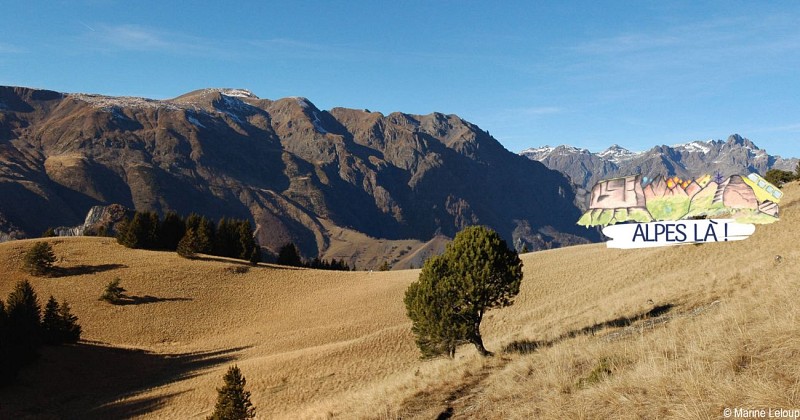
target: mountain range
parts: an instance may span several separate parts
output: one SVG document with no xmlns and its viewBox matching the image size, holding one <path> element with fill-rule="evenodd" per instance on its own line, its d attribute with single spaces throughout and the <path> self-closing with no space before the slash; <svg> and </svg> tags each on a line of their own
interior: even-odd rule
<svg viewBox="0 0 800 420">
<path fill-rule="evenodd" d="M 19 87 L 0 87 L 0 239 L 37 236 L 49 227 L 81 225 L 90 207 L 115 203 L 135 210 L 195 212 L 214 218 L 226 217 L 247 218 L 255 223 L 257 241 L 272 253 L 287 242 L 295 242 L 306 257 L 325 256 L 344 258 L 361 267 L 414 251 L 413 247 L 441 237 L 450 237 L 467 224 L 488 224 L 518 248 L 540 249 L 598 240 L 597 233 L 575 225 L 580 216 L 574 188 L 562 174 L 507 150 L 485 131 L 455 115 L 382 113 L 342 108 L 320 110 L 306 98 L 261 99 L 245 89 L 202 89 L 168 100 L 59 92 Z M 399 247 L 386 245 L 387 241 L 416 240 Z M 388 255 L 363 257 L 373 247 Z"/>
<path fill-rule="evenodd" d="M 775 168 L 794 172 L 798 163 L 798 158 L 785 158 L 768 154 L 766 150 L 760 149 L 752 141 L 734 133 L 725 140 L 694 141 L 670 146 L 662 145 L 643 152 L 633 152 L 615 144 L 603 151 L 594 153 L 586 149 L 563 145 L 555 147 L 547 146 L 523 150 L 520 154 L 534 160 L 542 162 L 548 167 L 567 175 L 583 192 L 589 189 L 600 180 L 639 174 L 652 179 L 658 176 L 669 177 L 674 176 L 689 179 L 708 174 L 724 177 L 735 175 L 746 175 L 752 172 L 764 175 L 767 170 Z"/>
</svg>

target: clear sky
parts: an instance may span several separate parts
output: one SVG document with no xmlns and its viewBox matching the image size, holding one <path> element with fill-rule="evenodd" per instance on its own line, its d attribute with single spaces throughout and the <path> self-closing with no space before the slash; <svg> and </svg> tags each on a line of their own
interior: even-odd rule
<svg viewBox="0 0 800 420">
<path fill-rule="evenodd" d="M 737 132 L 771 153 L 800 157 L 800 2 L 722 1 L 625 1 L 485 1 L 234 1 L 50 1 L 0 1 L 3 17 L 0 32 L 0 84 L 38 87 L 61 91 L 168 98 L 203 87 L 242 87 L 263 98 L 306 96 L 322 110 L 338 106 L 423 114 L 433 112 L 454 113 L 484 128 L 515 153 L 529 146 L 569 144 L 599 151 L 614 143 L 638 151 L 655 145 L 722 138 Z"/>
</svg>

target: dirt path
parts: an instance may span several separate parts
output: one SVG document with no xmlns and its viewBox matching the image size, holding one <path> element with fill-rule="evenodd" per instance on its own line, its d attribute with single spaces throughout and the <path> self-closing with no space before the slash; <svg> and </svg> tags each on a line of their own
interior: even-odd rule
<svg viewBox="0 0 800 420">
<path fill-rule="evenodd" d="M 538 341 L 524 340 L 512 342 L 500 353 L 484 360 L 482 365 L 477 371 L 466 374 L 461 382 L 430 391 L 419 393 L 406 403 L 400 413 L 400 418 L 434 418 L 438 420 L 461 418 L 476 418 L 478 413 L 473 413 L 474 408 L 471 403 L 482 387 L 483 382 L 495 372 L 502 370 L 507 365 L 521 355 L 532 353 L 540 348 L 552 346 L 568 339 L 583 335 L 591 335 L 603 340 L 612 341 L 624 339 L 635 334 L 641 334 L 678 318 L 699 316 L 717 307 L 721 302 L 717 300 L 710 303 L 681 311 L 674 311 L 675 307 L 670 304 L 655 306 L 651 311 L 630 317 L 619 318 L 568 332 L 550 341 Z M 602 333 L 606 330 L 614 330 L 607 333 Z"/>
</svg>

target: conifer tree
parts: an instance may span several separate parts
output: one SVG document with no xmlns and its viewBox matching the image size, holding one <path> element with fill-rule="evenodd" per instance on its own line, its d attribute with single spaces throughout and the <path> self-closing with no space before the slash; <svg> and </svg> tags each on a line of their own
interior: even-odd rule
<svg viewBox="0 0 800 420">
<path fill-rule="evenodd" d="M 249 220 L 238 221 L 237 229 L 239 244 L 240 255 L 239 258 L 244 259 L 248 259 L 252 256 L 253 250 L 257 247 L 253 235 L 253 231 Z"/>
<path fill-rule="evenodd" d="M 186 232 L 183 237 L 179 242 L 177 246 L 176 250 L 179 256 L 186 258 L 193 258 L 198 251 L 200 247 L 198 238 L 193 228 L 189 228 Z"/>
<path fill-rule="evenodd" d="M 46 274 L 51 270 L 56 258 L 52 246 L 46 242 L 36 242 L 26 253 L 23 259 L 24 267 L 30 274 L 38 276 Z"/>
<path fill-rule="evenodd" d="M 82 332 L 82 328 L 78 323 L 78 318 L 71 313 L 69 304 L 65 301 L 63 301 L 59 308 L 58 314 L 59 326 L 59 343 L 74 343 L 78 341 Z"/>
<path fill-rule="evenodd" d="M 245 390 L 246 380 L 238 367 L 235 365 L 229 368 L 223 378 L 224 384 L 222 388 L 217 388 L 218 396 L 214 411 L 208 420 L 241 420 L 255 418 L 255 408 L 250 401 L 250 392 Z"/>
<path fill-rule="evenodd" d="M 218 223 L 216 231 L 214 246 L 214 254 L 222 256 L 236 258 L 241 258 L 242 249 L 240 249 L 239 234 L 235 220 L 222 217 Z"/>
<path fill-rule="evenodd" d="M 514 297 L 518 294 L 522 276 L 522 263 L 516 253 L 507 247 L 506 242 L 495 232 L 483 226 L 470 226 L 458 233 L 442 255 L 427 259 L 418 280 L 410 285 L 406 292 L 405 301 L 408 316 L 412 319 L 412 330 L 417 337 L 417 343 L 424 356 L 444 354 L 454 355 L 456 345 L 462 342 L 473 343 L 482 356 L 492 355 L 484 347 L 480 330 L 480 325 L 486 312 L 492 308 L 512 305 Z"/>
<path fill-rule="evenodd" d="M 104 290 L 104 291 L 99 300 L 103 300 L 113 304 L 121 303 L 125 289 L 120 286 L 121 279 L 116 278 L 109 282 Z"/>
<path fill-rule="evenodd" d="M 170 211 L 165 216 L 163 221 L 160 225 L 160 231 L 159 235 L 160 243 L 160 248 L 168 250 L 176 250 L 178 243 L 184 235 L 186 231 L 186 226 L 185 222 L 177 213 Z"/>
<path fill-rule="evenodd" d="M 77 321 L 77 317 L 70 312 L 70 308 L 66 300 L 61 304 L 51 295 L 45 307 L 41 325 L 43 343 L 52 345 L 66 343 L 74 343 L 79 340 L 81 332 L 81 328 Z"/>
<path fill-rule="evenodd" d="M 281 247 L 278 254 L 277 260 L 277 264 L 290 266 L 294 266 L 299 267 L 303 265 L 299 252 L 296 246 L 292 243 L 288 243 Z"/>
<path fill-rule="evenodd" d="M 7 330 L 7 314 L 4 302 L 0 298 L 0 347 L 5 341 L 5 334 Z"/>
<path fill-rule="evenodd" d="M 412 321 L 412 331 L 415 335 L 417 345 L 424 358 L 446 355 L 454 357 L 457 344 L 465 343 L 468 330 L 468 325 L 463 318 L 461 308 L 463 304 L 462 298 L 456 288 L 456 281 L 448 270 L 446 258 L 442 256 L 435 256 L 426 260 L 418 281 L 411 284 L 406 292 L 404 302 L 406 306 L 408 316 Z"/>
<path fill-rule="evenodd" d="M 156 212 L 140 212 L 136 211 L 134 215 L 133 219 L 129 221 L 125 220 L 118 226 L 118 242 L 126 247 L 138 249 L 154 249 L 159 247 L 160 221 Z"/>
<path fill-rule="evenodd" d="M 148 225 L 149 219 L 142 213 L 136 212 L 130 222 L 126 223 L 126 229 L 122 238 L 122 244 L 130 248 L 138 249 L 145 248 L 147 240 Z"/>
<path fill-rule="evenodd" d="M 196 231 L 197 239 L 197 250 L 199 253 L 210 254 L 214 254 L 214 245 L 216 234 L 215 228 L 213 222 L 204 217 L 201 217 Z"/>
<path fill-rule="evenodd" d="M 157 249 L 161 242 L 160 238 L 161 224 L 159 216 L 156 212 L 146 212 L 144 215 L 145 224 L 144 241 L 143 249 Z"/>
<path fill-rule="evenodd" d="M 201 218 L 198 214 L 193 212 L 188 215 L 185 220 L 185 225 L 186 229 L 190 228 L 195 230 L 196 232 L 198 229 L 200 224 Z"/>
<path fill-rule="evenodd" d="M 41 317 L 41 308 L 35 291 L 28 280 L 17 282 L 14 289 L 9 295 L 7 301 L 7 317 L 9 345 L 11 346 L 12 356 L 18 363 L 25 364 L 30 363 L 38 357 L 36 350 L 40 343 L 41 335 L 40 323 Z"/>
<path fill-rule="evenodd" d="M 122 220 L 117 223 L 116 228 L 117 232 L 116 235 L 116 239 L 119 244 L 125 246 L 129 248 L 133 248 L 133 238 L 130 234 L 130 229 L 131 221 L 128 217 L 124 217 Z"/>
<path fill-rule="evenodd" d="M 45 344 L 56 344 L 60 342 L 60 326 L 59 305 L 55 298 L 51 295 L 46 304 L 45 307 L 41 325 L 42 331 L 42 339 Z"/>
<path fill-rule="evenodd" d="M 261 260 L 261 252 L 260 247 L 256 246 L 254 247 L 253 247 L 249 258 L 249 262 L 254 265 L 257 265 Z"/>
<path fill-rule="evenodd" d="M 0 386 L 11 382 L 16 375 L 18 365 L 12 356 L 7 315 L 4 303 L 0 299 Z"/>
</svg>

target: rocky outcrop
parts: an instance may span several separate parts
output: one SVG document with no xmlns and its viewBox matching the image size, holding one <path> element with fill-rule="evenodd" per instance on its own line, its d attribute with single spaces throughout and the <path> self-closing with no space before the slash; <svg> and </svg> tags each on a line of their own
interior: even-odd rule
<svg viewBox="0 0 800 420">
<path fill-rule="evenodd" d="M 17 239 L 22 239 L 26 237 L 24 233 L 16 226 L 12 223 L 0 212 L 0 242 L 4 242 Z"/>
<path fill-rule="evenodd" d="M 116 224 L 126 218 L 132 218 L 134 211 L 118 204 L 112 204 L 103 206 L 95 206 L 90 209 L 82 225 L 71 227 L 60 227 L 54 228 L 54 233 L 58 236 L 79 236 L 88 235 L 92 236 L 103 235 L 116 235 Z"/>
</svg>

